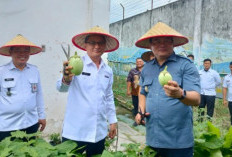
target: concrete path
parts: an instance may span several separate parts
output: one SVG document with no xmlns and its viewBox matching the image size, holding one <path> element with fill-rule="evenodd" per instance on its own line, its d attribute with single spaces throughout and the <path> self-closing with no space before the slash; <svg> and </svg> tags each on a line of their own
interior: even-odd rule
<svg viewBox="0 0 232 157">
<path fill-rule="evenodd" d="M 120 145 L 123 144 L 136 143 L 145 144 L 145 127 L 143 126 L 138 126 L 134 127 L 133 124 L 134 121 L 133 120 L 128 118 L 125 116 L 118 115 L 118 145 L 117 150 L 120 151 L 125 150 L 123 149 L 125 148 Z M 116 148 L 116 141 L 115 141 L 112 149 L 115 150 Z"/>
</svg>

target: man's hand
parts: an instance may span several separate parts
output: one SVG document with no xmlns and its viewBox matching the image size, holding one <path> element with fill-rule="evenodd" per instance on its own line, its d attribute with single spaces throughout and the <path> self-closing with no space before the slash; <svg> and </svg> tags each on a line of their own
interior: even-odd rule
<svg viewBox="0 0 232 157">
<path fill-rule="evenodd" d="M 228 106 L 228 102 L 225 100 L 223 100 L 223 103 L 226 108 Z"/>
<path fill-rule="evenodd" d="M 147 112 L 143 115 L 140 113 L 137 114 L 135 118 L 135 122 L 139 125 L 145 125 L 145 122 L 144 118 L 150 116 L 150 113 Z"/>
<path fill-rule="evenodd" d="M 117 135 L 117 123 L 112 123 L 114 124 L 110 124 L 110 128 L 108 136 L 112 139 Z"/>
<path fill-rule="evenodd" d="M 69 84 L 72 80 L 72 76 L 73 78 L 74 74 L 72 74 L 70 70 L 72 69 L 72 66 L 68 66 L 68 63 L 70 62 L 66 61 L 63 63 L 63 79 L 64 83 Z"/>
<path fill-rule="evenodd" d="M 129 91 L 127 91 L 127 95 L 130 96 L 131 96 L 131 92 Z"/>
<path fill-rule="evenodd" d="M 163 88 L 167 96 L 174 98 L 181 98 L 183 90 L 181 89 L 176 81 L 168 81 L 168 83 L 166 86 L 165 84 Z"/>
<path fill-rule="evenodd" d="M 45 129 L 46 125 L 46 119 L 40 119 L 39 122 L 39 128 L 41 129 L 39 129 L 41 132 Z"/>
</svg>

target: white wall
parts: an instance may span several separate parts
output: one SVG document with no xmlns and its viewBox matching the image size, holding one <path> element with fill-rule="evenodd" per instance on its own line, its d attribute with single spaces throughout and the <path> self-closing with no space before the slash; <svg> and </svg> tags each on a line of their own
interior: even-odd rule
<svg viewBox="0 0 232 157">
<path fill-rule="evenodd" d="M 65 110 L 65 106 L 67 98 L 67 94 L 56 92 L 56 80 L 61 76 L 62 64 L 66 59 L 61 48 L 60 43 L 67 47 L 67 43 L 71 45 L 71 51 L 73 55 L 75 50 L 82 56 L 85 52 L 78 49 L 72 44 L 71 40 L 73 36 L 86 30 L 96 25 L 103 27 L 107 32 L 109 29 L 109 12 L 110 0 L 0 0 L 0 46 L 4 45 L 6 42 L 10 40 L 18 34 L 21 34 L 25 37 L 39 46 L 46 45 L 46 51 L 30 57 L 29 63 L 37 65 L 40 71 L 41 79 L 46 107 L 47 117 L 47 127 L 45 130 L 45 134 L 50 134 L 56 132 L 60 132 L 62 127 L 62 122 Z M 0 56 L 0 65 L 8 62 L 12 58 L 8 57 Z M 104 60 L 106 61 L 106 55 L 103 56 Z"/>
</svg>

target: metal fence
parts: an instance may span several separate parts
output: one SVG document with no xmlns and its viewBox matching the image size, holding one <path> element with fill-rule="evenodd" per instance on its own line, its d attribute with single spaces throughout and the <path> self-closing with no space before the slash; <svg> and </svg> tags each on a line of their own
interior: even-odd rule
<svg viewBox="0 0 232 157">
<path fill-rule="evenodd" d="M 147 10 L 151 10 L 168 4 L 174 2 L 179 1 L 177 0 L 111 0 L 110 9 L 110 23 L 113 23 L 119 21 L 123 19 L 128 18 L 133 16 L 147 11 Z"/>
</svg>

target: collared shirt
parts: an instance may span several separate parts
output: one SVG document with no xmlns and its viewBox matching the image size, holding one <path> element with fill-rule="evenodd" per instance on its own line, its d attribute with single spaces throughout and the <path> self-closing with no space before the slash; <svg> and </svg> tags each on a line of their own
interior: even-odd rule
<svg viewBox="0 0 232 157">
<path fill-rule="evenodd" d="M 44 103 L 43 99 L 41 86 L 39 72 L 36 66 L 30 64 L 26 64 L 25 68 L 21 71 L 14 66 L 13 61 L 7 64 L 0 67 L 0 131 L 10 131 L 22 129 L 29 127 L 37 123 L 39 119 L 45 119 Z"/>
<path fill-rule="evenodd" d="M 229 74 L 225 76 L 223 82 L 223 87 L 228 89 L 227 100 L 231 102 L 232 100 L 232 74 Z"/>
<path fill-rule="evenodd" d="M 216 94 L 216 88 L 218 85 L 219 87 L 221 83 L 221 79 L 219 73 L 212 69 L 210 69 L 207 71 L 206 71 L 203 69 L 199 71 L 201 87 L 201 93 L 202 95 L 206 95 L 215 96 Z"/>
<path fill-rule="evenodd" d="M 134 69 L 131 69 L 129 73 L 127 78 L 127 82 L 131 82 L 131 95 L 136 96 L 138 96 L 139 88 L 139 84 L 138 86 L 140 75 L 141 72 L 136 68 L 132 68 Z"/>
<path fill-rule="evenodd" d="M 57 89 L 61 92 L 69 91 L 65 117 L 62 136 L 69 139 L 77 141 L 93 142 L 97 142 L 103 139 L 107 136 L 108 129 L 107 124 L 107 119 L 109 124 L 117 123 L 116 114 L 113 93 L 112 89 L 113 79 L 113 74 L 112 69 L 101 60 L 99 70 L 94 63 L 87 54 L 82 58 L 84 65 L 82 74 L 78 76 L 74 76 L 72 81 L 69 86 L 63 84 L 61 78 L 57 83 Z"/>
<path fill-rule="evenodd" d="M 166 65 L 168 71 L 172 76 L 173 80 L 177 82 L 181 87 L 187 91 L 193 91 L 200 92 L 199 74 L 194 64 L 186 58 L 173 53 L 162 66 L 159 65 L 156 59 L 146 64 L 142 70 L 140 79 L 141 93 L 146 96 L 146 112 L 150 113 L 150 116 L 146 118 L 146 143 L 150 146 L 160 148 L 168 148 L 172 149 L 187 148 L 192 147 L 194 142 L 193 137 L 192 107 L 184 104 L 178 99 L 167 96 L 163 88 L 158 81 L 158 77 L 161 71 L 163 71 Z"/>
</svg>

